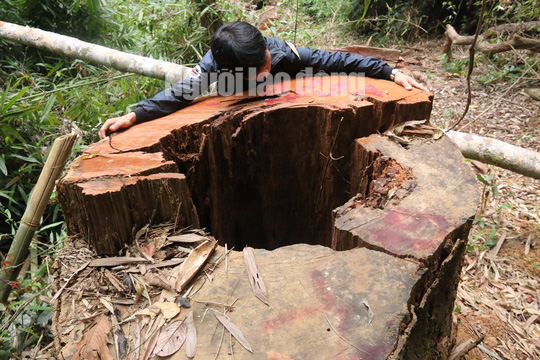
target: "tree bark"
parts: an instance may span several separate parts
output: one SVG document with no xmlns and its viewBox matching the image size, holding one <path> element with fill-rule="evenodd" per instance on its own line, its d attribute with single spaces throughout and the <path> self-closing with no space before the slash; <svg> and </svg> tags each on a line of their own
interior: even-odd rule
<svg viewBox="0 0 540 360">
<path fill-rule="evenodd" d="M 190 195 L 198 211 L 201 225 L 211 228 L 216 237 L 241 250 L 247 242 L 256 247 L 274 248 L 297 242 L 330 244 L 330 210 L 346 201 L 346 192 L 337 190 L 346 184 L 344 178 L 350 169 L 346 161 L 332 161 L 329 154 L 336 158 L 350 153 L 350 145 L 355 138 L 389 128 L 393 124 L 415 119 L 427 119 L 431 110 L 431 95 L 417 90 L 409 91 L 389 81 L 365 78 L 365 87 L 352 88 L 353 77 L 340 76 L 292 80 L 273 90 L 284 95 L 278 97 L 249 99 L 242 95 L 201 99 L 184 109 L 166 117 L 137 125 L 112 137 L 112 148 L 108 138 L 85 149 L 86 154 L 73 161 L 69 171 L 59 184 L 59 198 L 65 214 L 69 232 L 85 234 L 94 248 L 107 254 L 115 253 L 132 240 L 132 226 L 139 228 L 149 222 L 144 220 L 154 202 L 141 200 L 139 188 L 132 183 L 138 177 L 153 174 L 179 172 L 186 174 Z M 103 202 L 114 198 L 115 212 L 105 217 L 110 208 Z M 283 212 L 281 199 L 296 199 Z M 356 96 L 350 95 L 358 90 L 364 92 Z M 100 211 L 93 205 L 99 203 Z"/>
<path fill-rule="evenodd" d="M 540 52 L 540 40 L 525 38 L 520 36 L 514 35 L 512 39 L 505 41 L 501 43 L 493 44 L 483 40 L 486 36 L 482 35 L 482 40 L 478 41 L 475 49 L 486 54 L 493 54 L 508 51 L 515 49 L 524 50 L 530 50 L 536 52 Z M 469 45 L 473 43 L 474 36 L 465 36 L 459 35 L 453 27 L 448 24 L 445 31 L 446 39 L 443 48 L 443 53 L 447 54 L 448 58 L 452 59 L 452 45 Z"/>
<path fill-rule="evenodd" d="M 25 27 L 10 23 L 0 21 L 0 38 L 13 41 L 65 56 L 76 58 L 100 65 L 108 66 L 120 71 L 134 73 L 150 77 L 166 80 L 167 82 L 174 83 L 183 79 L 188 74 L 191 69 L 182 65 L 164 61 L 152 59 L 119 51 L 102 46 L 89 43 L 70 37 L 30 27 Z"/>
<path fill-rule="evenodd" d="M 225 249 L 219 246 L 209 260 L 212 265 L 210 279 L 203 284 L 204 271 L 194 278 L 190 295 L 196 317 L 203 316 L 205 301 L 227 302 L 232 290 L 241 301 L 241 311 L 230 312 L 230 320 L 242 331 L 253 349 L 253 354 L 235 347 L 236 359 L 298 358 L 315 359 L 445 359 L 451 344 L 452 312 L 467 236 L 481 195 L 476 178 L 448 137 L 434 141 L 415 138 L 407 149 L 376 133 L 404 121 L 430 118 L 432 95 L 418 90 L 409 91 L 389 81 L 366 78 L 363 85 L 350 84 L 355 77 L 334 76 L 287 80 L 272 90 L 280 96 L 248 98 L 238 95 L 200 99 L 187 108 L 163 118 L 134 126 L 113 137 L 114 149 L 106 139 L 90 146 L 86 153 L 100 155 L 75 161 L 59 186 L 60 200 L 68 222 L 83 208 L 104 218 L 104 222 L 84 221 L 84 226 L 97 227 L 141 213 L 178 203 L 178 199 L 141 191 L 146 185 L 139 173 L 154 173 L 143 177 L 172 178 L 170 165 L 185 177 L 202 225 L 231 250 L 225 257 Z M 123 298 L 104 276 L 95 280 L 80 273 L 69 290 L 60 295 L 52 326 L 65 359 L 80 337 L 75 337 L 82 321 L 74 318 L 85 303 L 100 306 L 95 291 L 78 291 L 98 288 L 102 297 L 115 292 L 115 298 Z M 253 247 L 258 270 L 267 285 L 269 307 L 256 298 L 246 273 L 241 250 L 246 245 Z M 227 350 L 217 354 L 219 336 L 214 336 L 215 322 L 205 321 L 198 325 L 198 355 L 202 359 L 227 359 Z M 126 322 L 120 324 L 130 348 L 145 351 L 151 342 L 138 341 L 148 328 L 138 329 Z M 124 320 L 140 308 L 140 303 L 117 306 Z M 61 267 L 55 284 L 61 286 L 76 264 Z M 74 246 L 70 236 L 63 251 L 68 257 Z M 106 237 L 119 230 L 113 224 L 108 231 L 97 229 Z M 149 285 L 148 294 L 162 293 Z M 151 159 L 144 164 L 135 160 L 144 157 Z M 63 191 L 72 188 L 82 196 Z M 175 354 L 174 359 L 184 358 L 184 354 Z M 79 238 L 88 238 L 84 229 Z M 82 299 L 72 295 L 81 292 Z M 131 235 L 121 245 L 131 241 Z"/>
<path fill-rule="evenodd" d="M 518 147 L 495 139 L 487 138 L 472 134 L 468 134 L 455 131 L 450 131 L 446 133 L 456 144 L 465 157 L 504 168 L 520 174 L 538 179 L 540 179 L 540 153 L 535 151 Z"/>
</svg>

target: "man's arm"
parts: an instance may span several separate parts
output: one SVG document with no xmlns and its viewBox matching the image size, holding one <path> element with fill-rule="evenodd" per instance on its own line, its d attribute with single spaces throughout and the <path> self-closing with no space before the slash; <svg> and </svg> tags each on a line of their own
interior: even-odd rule
<svg viewBox="0 0 540 360">
<path fill-rule="evenodd" d="M 174 84 L 172 88 L 161 91 L 152 98 L 141 101 L 134 110 L 130 113 L 120 117 L 108 119 L 99 130 L 99 135 L 102 140 L 109 132 L 114 132 L 122 128 L 128 128 L 134 124 L 152 120 L 171 114 L 189 105 L 194 99 L 202 94 L 209 85 L 209 73 L 216 71 L 217 67 L 210 50 L 208 51 L 203 58 L 185 79 Z"/>
<path fill-rule="evenodd" d="M 300 64 L 302 68 L 313 68 L 314 73 L 321 71 L 329 73 L 336 72 L 355 73 L 364 73 L 369 77 L 391 80 L 391 75 L 393 68 L 391 67 L 382 60 L 372 57 L 364 57 L 350 53 L 337 51 L 333 52 L 325 50 L 316 50 L 306 47 L 298 47 L 297 49 L 300 56 Z M 412 77 L 405 75 L 401 71 L 395 74 L 393 81 L 410 91 L 414 87 L 428 92 L 428 89 L 414 80 Z"/>
</svg>

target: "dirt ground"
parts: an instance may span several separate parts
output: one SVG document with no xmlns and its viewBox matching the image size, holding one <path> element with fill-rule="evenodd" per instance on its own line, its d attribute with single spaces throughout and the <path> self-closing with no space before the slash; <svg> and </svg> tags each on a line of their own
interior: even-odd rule
<svg viewBox="0 0 540 360">
<path fill-rule="evenodd" d="M 474 225 L 470 234 L 454 316 L 457 327 L 457 343 L 485 336 L 484 341 L 467 355 L 465 359 L 540 359 L 540 265 L 540 181 L 522 176 L 496 167 L 483 165 L 475 166 L 471 163 L 474 170 L 488 180 L 489 186 L 479 183 L 484 190 L 484 198 L 479 207 Z M 484 58 L 479 61 L 472 78 L 472 103 L 468 114 L 456 130 L 498 139 L 519 146 L 540 151 L 540 101 L 534 100 L 525 93 L 525 88 L 540 87 L 540 75 L 532 69 L 515 84 L 506 80 L 494 81 L 490 84 L 480 84 L 477 80 L 502 73 L 501 64 Z M 422 76 L 423 80 L 434 94 L 434 104 L 431 122 L 446 129 L 461 116 L 467 99 L 466 76 L 446 71 L 440 60 L 440 50 L 443 44 L 441 40 L 428 43 L 415 44 L 413 48 L 429 50 L 416 50 L 410 55 L 420 59 L 427 72 Z M 521 62 L 529 55 L 526 51 L 502 53 L 507 61 L 503 66 L 508 68 Z M 454 54 L 457 61 L 468 58 L 468 48 L 455 49 Z M 517 78 L 522 75 L 521 71 L 516 73 Z"/>
</svg>

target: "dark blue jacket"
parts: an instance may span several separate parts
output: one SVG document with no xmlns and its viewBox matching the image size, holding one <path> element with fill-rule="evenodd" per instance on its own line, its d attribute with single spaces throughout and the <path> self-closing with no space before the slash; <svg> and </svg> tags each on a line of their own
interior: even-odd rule
<svg viewBox="0 0 540 360">
<path fill-rule="evenodd" d="M 379 78 L 389 80 L 392 68 L 383 61 L 372 57 L 364 57 L 352 54 L 340 52 L 331 52 L 324 50 L 314 50 L 307 47 L 297 47 L 298 56 L 286 42 L 272 37 L 265 37 L 266 44 L 271 56 L 271 75 L 281 72 L 294 76 L 307 68 L 312 68 L 314 74 L 320 72 L 332 73 L 339 72 L 350 73 L 354 72 L 363 73 L 368 77 Z M 219 68 L 209 50 L 187 78 L 173 85 L 172 89 L 167 89 L 157 94 L 153 98 L 141 101 L 134 111 L 136 115 L 138 123 L 155 119 L 172 113 L 187 106 L 197 96 L 203 93 L 210 83 L 209 78 L 218 72 Z M 244 83 L 244 90 L 248 89 L 252 84 Z"/>
</svg>

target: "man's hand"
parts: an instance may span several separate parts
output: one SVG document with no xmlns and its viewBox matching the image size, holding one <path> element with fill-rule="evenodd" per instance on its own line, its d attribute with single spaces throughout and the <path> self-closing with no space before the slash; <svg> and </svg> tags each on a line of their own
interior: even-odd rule
<svg viewBox="0 0 540 360">
<path fill-rule="evenodd" d="M 408 76 L 401 72 L 397 72 L 394 78 L 394 82 L 402 86 L 407 90 L 411 90 L 414 88 L 412 87 L 428 92 L 430 91 L 423 85 L 419 83 L 413 78 L 410 76 Z"/>
<path fill-rule="evenodd" d="M 104 139 L 108 134 L 110 132 L 114 132 L 121 128 L 129 128 L 134 124 L 136 120 L 136 116 L 134 112 L 131 112 L 123 116 L 109 119 L 108 119 L 103 125 L 98 132 L 100 139 Z"/>
</svg>

